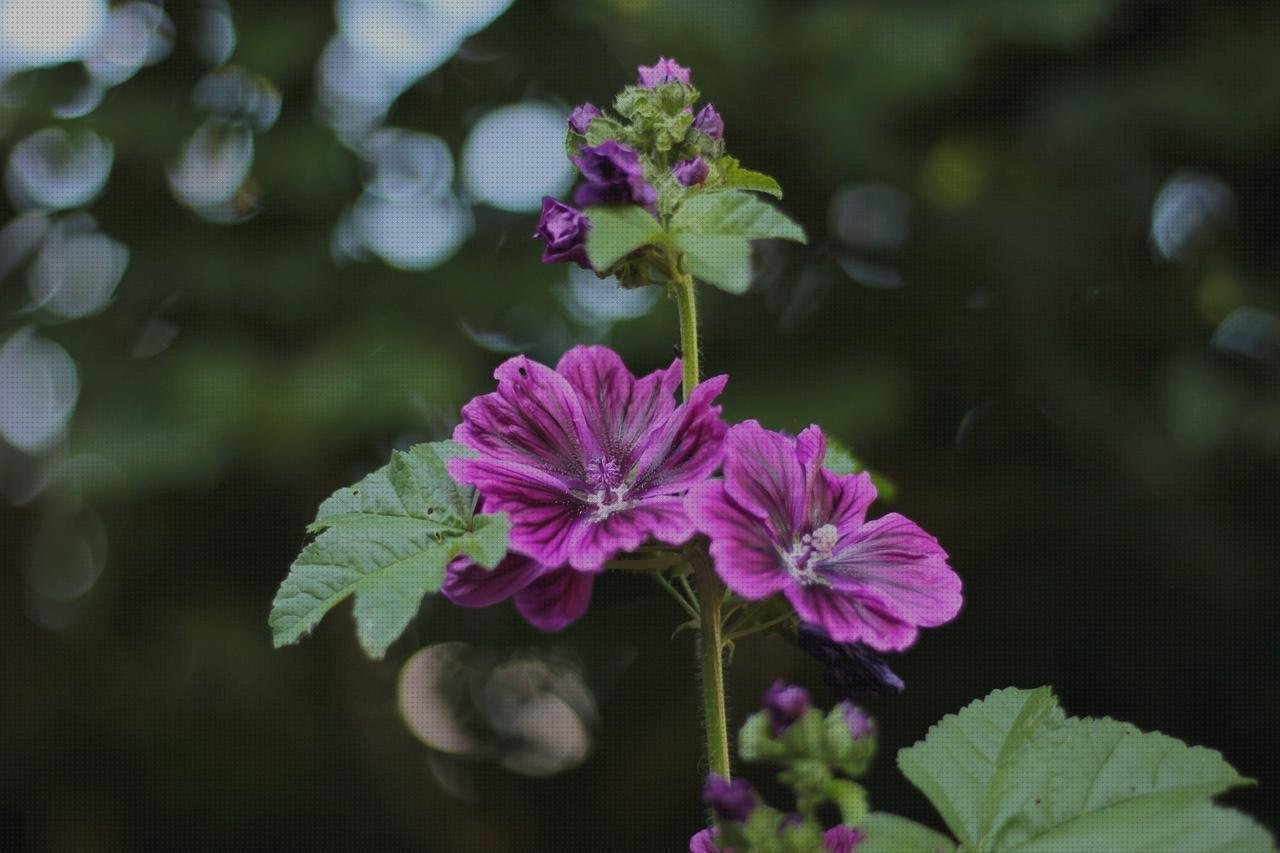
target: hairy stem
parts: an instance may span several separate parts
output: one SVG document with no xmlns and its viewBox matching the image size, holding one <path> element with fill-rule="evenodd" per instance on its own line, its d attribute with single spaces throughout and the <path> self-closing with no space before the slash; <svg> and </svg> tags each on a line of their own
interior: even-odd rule
<svg viewBox="0 0 1280 853">
<path fill-rule="evenodd" d="M 698 637 L 700 674 L 703 697 L 707 755 L 709 770 L 726 778 L 730 777 L 729 740 L 725 700 L 721 605 L 724 589 L 715 573 L 708 555 L 700 547 L 690 548 L 696 580 L 700 628 Z M 672 284 L 678 307 L 683 375 L 683 396 L 686 401 L 700 380 L 698 331 L 695 286 L 692 276 L 675 266 Z"/>
</svg>

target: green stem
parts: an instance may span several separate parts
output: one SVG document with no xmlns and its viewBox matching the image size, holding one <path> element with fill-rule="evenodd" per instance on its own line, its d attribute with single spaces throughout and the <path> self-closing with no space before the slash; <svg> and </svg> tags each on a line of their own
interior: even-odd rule
<svg viewBox="0 0 1280 853">
<path fill-rule="evenodd" d="M 710 560 L 701 548 L 691 549 L 698 594 L 700 675 L 703 697 L 707 755 L 709 770 L 726 778 L 730 777 L 729 740 L 725 699 L 721 610 L 724 588 L 715 573 Z M 674 274 L 672 281 L 678 307 L 683 378 L 683 398 L 687 401 L 700 380 L 698 331 L 695 286 L 691 275 L 680 270 L 678 263 L 672 265 Z"/>
</svg>

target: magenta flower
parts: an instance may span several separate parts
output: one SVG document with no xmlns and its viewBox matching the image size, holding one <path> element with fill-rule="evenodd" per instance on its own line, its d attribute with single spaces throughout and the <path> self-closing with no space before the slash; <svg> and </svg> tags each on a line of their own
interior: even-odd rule
<svg viewBox="0 0 1280 853">
<path fill-rule="evenodd" d="M 586 235 L 591 226 L 589 219 L 576 209 L 549 197 L 543 197 L 539 222 L 534 235 L 545 242 L 542 263 L 573 262 L 584 268 L 592 269 L 586 251 Z"/>
<path fill-rule="evenodd" d="M 494 569 L 488 570 L 473 563 L 464 557 L 454 560 L 449 566 L 440 592 L 452 603 L 465 607 L 488 607 L 513 597 L 518 612 L 534 627 L 550 632 L 558 632 L 582 617 L 589 604 L 595 575 L 567 568 L 549 569 L 519 554 L 510 554 Z"/>
<path fill-rule="evenodd" d="M 695 532 L 681 496 L 691 487 L 705 480 L 721 462 L 726 428 L 713 404 L 728 379 L 722 375 L 697 385 L 686 402 L 676 405 L 673 395 L 681 376 L 680 361 L 637 380 L 615 352 L 603 347 L 577 347 L 566 353 L 554 370 L 518 355 L 497 368 L 498 390 L 471 400 L 464 408 L 453 439 L 479 454 L 475 457 L 449 460 L 451 476 L 478 489 L 488 512 L 507 511 L 511 520 L 510 548 L 544 566 L 568 566 L 579 572 L 597 572 L 616 554 L 633 550 L 651 538 L 675 546 L 688 540 Z"/>
<path fill-rule="evenodd" d="M 708 103 L 696 114 L 692 127 L 706 134 L 714 140 L 718 141 L 723 138 L 724 130 L 724 121 L 712 103 Z"/>
<path fill-rule="evenodd" d="M 643 166 L 636 151 L 613 140 L 607 140 L 597 146 L 583 146 L 577 157 L 570 158 L 586 179 L 586 183 L 578 187 L 574 196 L 575 203 L 582 207 L 605 204 L 637 204 L 654 213 L 657 199 L 657 192 L 645 179 Z"/>
<path fill-rule="evenodd" d="M 590 102 L 586 102 L 573 108 L 568 120 L 568 124 L 572 131 L 580 135 L 586 135 L 591 121 L 602 114 L 601 110 Z"/>
<path fill-rule="evenodd" d="M 689 853 L 733 853 L 732 848 L 721 848 L 718 844 L 718 830 L 714 828 L 708 828 L 700 831 L 690 838 Z"/>
<path fill-rule="evenodd" d="M 681 185 L 687 187 L 702 184 L 707 178 L 709 174 L 709 165 L 703 157 L 700 156 L 677 163 L 672 169 L 672 174 Z"/>
<path fill-rule="evenodd" d="M 639 85 L 645 88 L 653 88 L 659 85 L 675 82 L 690 84 L 690 69 L 680 65 L 673 59 L 660 57 L 653 67 L 639 66 L 638 70 L 639 80 Z"/>
<path fill-rule="evenodd" d="M 863 642 L 880 651 L 900 650 L 914 643 L 919 628 L 940 625 L 955 617 L 962 603 L 960 578 L 948 567 L 946 554 L 934 538 L 898 513 L 867 522 L 865 513 L 877 494 L 868 474 L 838 475 L 821 468 L 826 446 L 819 427 L 811 426 L 797 438 L 766 430 L 753 420 L 732 427 L 727 438 L 723 481 L 709 481 L 691 489 L 686 502 L 697 529 L 711 537 L 710 551 L 722 580 L 736 593 L 747 599 L 761 599 L 782 591 L 803 621 L 818 624 L 838 643 Z"/>
<path fill-rule="evenodd" d="M 843 825 L 838 825 L 826 831 L 824 835 L 824 846 L 828 853 L 850 853 L 866 838 L 861 830 Z"/>
</svg>

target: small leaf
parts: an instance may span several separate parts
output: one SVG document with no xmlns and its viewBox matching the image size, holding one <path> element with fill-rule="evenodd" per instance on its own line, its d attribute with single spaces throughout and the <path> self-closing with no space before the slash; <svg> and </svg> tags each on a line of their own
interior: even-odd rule
<svg viewBox="0 0 1280 853">
<path fill-rule="evenodd" d="M 727 156 L 721 159 L 719 166 L 723 180 L 722 189 L 741 189 L 762 192 L 773 196 L 778 199 L 782 199 L 782 189 L 776 180 L 763 173 L 741 167 L 735 158 Z"/>
<path fill-rule="evenodd" d="M 584 211 L 592 223 L 587 235 L 587 251 L 589 260 L 594 268 L 601 271 L 607 270 L 628 254 L 643 246 L 662 242 L 664 235 L 661 225 L 643 208 L 633 205 L 592 207 Z"/>
<path fill-rule="evenodd" d="M 861 461 L 854 457 L 845 445 L 828 434 L 824 436 L 827 446 L 827 452 L 822 466 L 833 473 L 844 475 L 853 474 L 866 470 L 868 472 L 881 500 L 891 501 L 897 491 L 896 484 L 883 475 L 866 467 Z"/>
<path fill-rule="evenodd" d="M 951 853 L 956 849 L 955 844 L 950 838 L 927 827 L 905 818 L 886 813 L 872 812 L 861 825 L 866 837 L 857 845 L 857 853 Z"/>
<path fill-rule="evenodd" d="M 741 294 L 749 288 L 751 275 L 750 240 L 776 238 L 805 242 L 804 230 L 780 211 L 747 192 L 732 190 L 695 194 L 687 198 L 673 214 L 670 230 L 676 244 L 685 255 L 689 270 L 697 277 L 730 293 Z"/>
<path fill-rule="evenodd" d="M 685 234 L 678 238 L 679 248 L 684 252 L 689 271 L 697 278 L 732 294 L 739 295 L 744 293 L 750 288 L 752 269 L 750 244 L 740 237 L 708 234 Z"/>
<path fill-rule="evenodd" d="M 268 621 L 277 647 L 294 642 L 316 626 L 324 614 L 349 596 L 355 595 L 354 613 L 360 645 L 370 657 L 379 658 L 415 617 L 424 595 L 439 590 L 449 561 L 463 553 L 487 568 L 495 567 L 507 550 L 508 521 L 505 514 L 475 515 L 475 492 L 454 482 L 446 471 L 446 461 L 466 451 L 451 442 L 438 442 L 395 453 L 389 464 L 325 500 L 309 530 L 319 535 L 305 547 L 279 589 Z"/>
</svg>

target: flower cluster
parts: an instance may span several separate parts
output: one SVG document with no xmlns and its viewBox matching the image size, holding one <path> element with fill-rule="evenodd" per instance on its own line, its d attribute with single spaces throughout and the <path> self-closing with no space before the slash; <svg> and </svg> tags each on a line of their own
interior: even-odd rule
<svg viewBox="0 0 1280 853">
<path fill-rule="evenodd" d="M 681 377 L 681 361 L 639 379 L 633 375 L 614 351 L 598 346 L 571 349 L 553 369 L 519 355 L 496 370 L 497 389 L 466 404 L 453 439 L 476 454 L 449 461 L 451 476 L 476 488 L 486 511 L 509 515 L 511 557 L 491 572 L 462 559 L 451 565 L 443 593 L 457 604 L 482 607 L 513 596 L 520 612 L 536 626 L 556 631 L 583 614 L 594 578 L 610 560 L 653 542 L 678 547 L 700 532 L 709 537 L 714 567 L 729 588 L 748 601 L 783 594 L 808 626 L 801 630 L 832 670 L 860 680 L 870 694 L 901 686 L 890 670 L 853 643 L 864 643 L 878 650 L 899 650 L 913 643 L 919 626 L 939 625 L 953 617 L 960 607 L 960 583 L 935 539 L 897 513 L 867 522 L 866 512 L 876 493 L 867 474 L 837 475 L 822 467 L 826 443 L 816 425 L 793 437 L 767 430 L 752 420 L 728 428 L 714 403 L 728 380 L 723 375 L 700 383 L 680 405 L 673 398 Z M 804 713 L 808 696 L 782 692 L 769 699 L 777 720 Z"/>
<path fill-rule="evenodd" d="M 864 772 L 876 747 L 871 719 L 858 706 L 843 701 L 827 715 L 811 707 L 808 693 L 803 688 L 778 681 L 762 697 L 763 710 L 748 719 L 739 740 L 743 758 L 767 760 L 785 767 L 777 779 L 795 792 L 796 810 L 787 813 L 765 804 L 749 781 L 739 778 L 731 781 L 713 773 L 706 778 L 702 798 L 715 817 L 715 826 L 695 834 L 690 841 L 690 853 L 721 850 L 804 849 L 848 853 L 864 840 L 864 832 L 857 827 L 866 817 L 865 793 L 850 777 Z M 836 804 L 840 813 L 840 824 L 824 829 L 817 816 L 824 803 Z"/>
<path fill-rule="evenodd" d="M 586 254 L 586 237 L 591 223 L 581 209 L 600 206 L 625 204 L 638 206 L 657 216 L 673 208 L 684 191 L 706 186 L 717 174 L 715 165 L 723 151 L 724 122 L 713 103 L 704 104 L 695 114 L 692 107 L 698 95 L 691 83 L 691 71 L 673 59 L 662 57 L 652 66 L 639 66 L 638 85 L 627 87 L 615 102 L 616 118 L 589 102 L 574 107 L 567 119 L 570 158 L 585 180 L 573 193 L 573 206 L 546 197 L 535 236 L 544 241 L 543 263 L 573 262 L 590 269 Z"/>
</svg>

